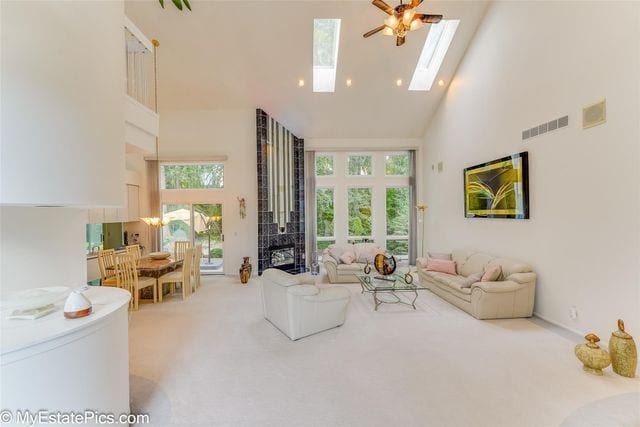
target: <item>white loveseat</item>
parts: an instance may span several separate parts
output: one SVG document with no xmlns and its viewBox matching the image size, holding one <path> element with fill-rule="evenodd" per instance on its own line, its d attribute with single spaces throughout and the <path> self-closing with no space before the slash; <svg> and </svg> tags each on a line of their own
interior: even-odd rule
<svg viewBox="0 0 640 427">
<path fill-rule="evenodd" d="M 496 257 L 486 253 L 457 250 L 452 252 L 451 259 L 456 262 L 457 275 L 430 271 L 426 270 L 426 258 L 417 259 L 418 271 L 421 282 L 428 287 L 434 293 L 470 314 L 478 319 L 489 319 L 531 317 L 533 312 L 535 294 L 536 274 L 530 265 L 513 259 Z M 501 280 L 489 282 L 477 282 L 468 287 L 463 287 L 463 282 L 469 275 L 482 273 L 486 266 L 488 269 L 498 264 L 502 271 Z"/>
<path fill-rule="evenodd" d="M 264 315 L 269 321 L 292 340 L 294 340 L 342 325 L 345 321 L 347 308 L 350 298 L 350 291 L 343 287 L 330 287 L 321 289 L 310 283 L 304 283 L 308 276 L 302 275 L 293 275 L 277 269 L 267 269 L 262 274 L 261 279 Z"/>
<path fill-rule="evenodd" d="M 335 245 L 331 245 L 323 251 L 322 258 L 330 283 L 358 283 L 355 273 L 362 273 L 365 266 L 368 261 L 372 269 L 374 258 L 376 254 L 385 252 L 384 248 L 380 248 L 376 243 L 356 243 L 358 244 Z M 355 260 L 350 264 L 346 264 L 340 260 L 340 256 L 346 252 L 350 252 L 354 254 Z"/>
</svg>

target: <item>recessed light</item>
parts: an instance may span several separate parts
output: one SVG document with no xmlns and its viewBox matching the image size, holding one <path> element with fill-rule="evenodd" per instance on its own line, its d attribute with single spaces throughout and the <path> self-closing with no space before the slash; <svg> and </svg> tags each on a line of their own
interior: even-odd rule
<svg viewBox="0 0 640 427">
<path fill-rule="evenodd" d="M 351 87 L 352 85 L 352 81 L 351 79 L 347 79 L 346 81 L 346 85 L 347 87 Z"/>
<path fill-rule="evenodd" d="M 396 85 L 398 86 L 402 86 L 403 82 L 402 79 L 397 79 L 396 81 Z"/>
<path fill-rule="evenodd" d="M 440 86 L 444 86 L 445 84 L 444 80 L 440 79 L 438 82 L 439 87 Z"/>
<path fill-rule="evenodd" d="M 305 81 L 303 79 L 299 79 L 298 84 L 299 87 L 303 87 L 305 85 Z"/>
</svg>

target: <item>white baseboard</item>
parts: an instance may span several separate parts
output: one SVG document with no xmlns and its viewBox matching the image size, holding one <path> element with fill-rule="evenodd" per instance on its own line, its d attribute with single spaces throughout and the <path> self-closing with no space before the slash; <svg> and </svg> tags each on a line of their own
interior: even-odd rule
<svg viewBox="0 0 640 427">
<path fill-rule="evenodd" d="M 549 318 L 534 311 L 533 315 L 556 328 L 563 330 L 569 336 L 567 337 L 582 343 L 584 340 L 583 338 L 586 334 L 586 332 L 575 329 Z M 601 346 L 608 346 L 608 342 L 604 341 L 599 342 Z"/>
</svg>

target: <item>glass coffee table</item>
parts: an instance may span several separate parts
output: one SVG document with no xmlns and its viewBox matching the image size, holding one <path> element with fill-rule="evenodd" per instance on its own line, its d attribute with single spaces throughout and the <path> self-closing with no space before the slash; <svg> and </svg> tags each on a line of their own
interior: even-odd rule
<svg viewBox="0 0 640 427">
<path fill-rule="evenodd" d="M 374 310 L 377 311 L 378 307 L 383 303 L 394 304 L 398 303 L 408 305 L 416 309 L 415 305 L 418 295 L 418 291 L 429 289 L 420 284 L 418 279 L 414 279 L 413 283 L 407 283 L 404 278 L 404 275 L 396 274 L 385 276 L 370 274 L 355 274 L 361 285 L 363 295 L 365 292 L 372 293 L 375 306 Z M 413 298 L 410 303 L 402 300 L 398 294 L 404 292 L 413 293 Z"/>
</svg>

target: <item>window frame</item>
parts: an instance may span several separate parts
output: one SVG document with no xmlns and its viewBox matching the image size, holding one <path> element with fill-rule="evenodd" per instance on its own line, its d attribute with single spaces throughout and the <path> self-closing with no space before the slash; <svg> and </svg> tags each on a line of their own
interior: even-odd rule
<svg viewBox="0 0 640 427">
<path fill-rule="evenodd" d="M 402 188 L 407 189 L 409 198 L 410 199 L 411 190 L 411 186 L 407 184 L 406 185 L 396 184 L 386 184 L 385 187 L 385 211 L 384 215 L 385 225 L 385 248 L 389 249 L 388 248 L 388 241 L 402 241 L 406 240 L 408 244 L 410 240 L 411 228 L 411 210 L 409 210 L 408 218 L 407 217 L 408 225 L 407 223 L 408 233 L 405 235 L 389 235 L 387 229 L 388 225 L 387 208 L 386 204 L 387 190 L 391 188 L 396 188 L 394 189 Z M 393 255 L 397 258 L 401 260 L 407 260 L 409 255 Z M 409 206 L 409 209 L 413 208 Z M 385 168 L 386 170 L 386 163 Z"/>
<path fill-rule="evenodd" d="M 331 240 L 335 241 L 336 231 L 336 190 L 334 186 L 330 185 L 324 186 L 317 186 L 315 190 L 316 192 L 315 197 L 316 213 L 315 211 L 316 219 L 316 225 L 315 229 L 316 241 L 324 241 Z M 317 205 L 317 194 L 318 190 L 325 190 L 328 189 L 332 190 L 333 196 L 333 236 L 319 236 L 318 233 Z"/>
</svg>

